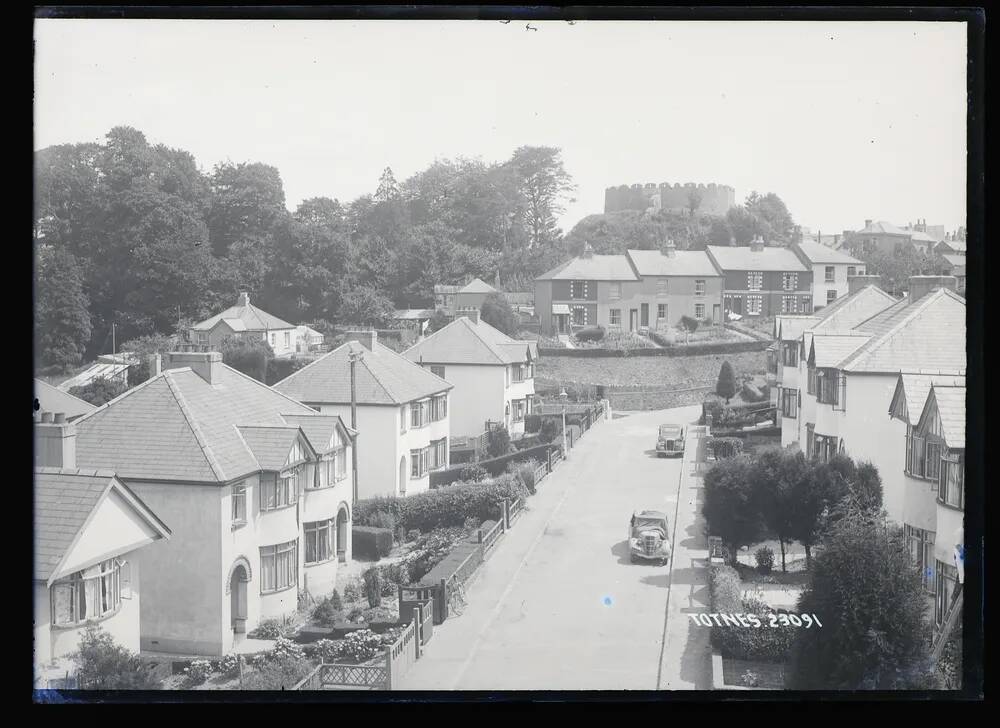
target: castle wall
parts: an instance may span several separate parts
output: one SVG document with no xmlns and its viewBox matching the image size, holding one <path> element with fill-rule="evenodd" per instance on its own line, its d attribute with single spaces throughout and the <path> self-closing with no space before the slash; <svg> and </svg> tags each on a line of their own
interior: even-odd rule
<svg viewBox="0 0 1000 728">
<path fill-rule="evenodd" d="M 690 192 L 695 189 L 702 197 L 698 213 L 719 216 L 725 215 L 728 210 L 735 206 L 735 189 L 727 185 L 684 183 L 662 183 L 658 185 L 647 182 L 646 184 L 623 185 L 607 188 L 605 194 L 605 214 L 626 210 L 643 211 L 650 207 L 657 206 L 651 198 L 658 198 L 661 209 L 673 212 L 682 212 L 688 209 Z"/>
</svg>

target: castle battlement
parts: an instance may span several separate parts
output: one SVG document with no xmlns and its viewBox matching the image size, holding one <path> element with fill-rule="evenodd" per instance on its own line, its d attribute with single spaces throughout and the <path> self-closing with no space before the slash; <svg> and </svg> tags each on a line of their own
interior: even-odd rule
<svg viewBox="0 0 1000 728">
<path fill-rule="evenodd" d="M 664 210 L 678 212 L 688 210 L 690 205 L 690 194 L 697 193 L 700 198 L 698 209 L 700 213 L 720 216 L 736 205 L 734 188 L 725 184 L 688 182 L 682 183 L 662 182 L 614 186 L 606 188 L 605 199 L 605 213 L 627 210 L 643 211 L 651 207 L 658 207 Z"/>
</svg>

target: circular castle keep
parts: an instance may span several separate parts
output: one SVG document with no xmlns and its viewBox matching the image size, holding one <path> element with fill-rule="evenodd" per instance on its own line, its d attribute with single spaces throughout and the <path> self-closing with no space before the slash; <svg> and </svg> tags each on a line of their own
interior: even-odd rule
<svg viewBox="0 0 1000 728">
<path fill-rule="evenodd" d="M 697 209 L 699 213 L 720 216 L 725 215 L 728 210 L 736 205 L 734 188 L 726 185 L 685 183 L 662 183 L 658 184 L 648 183 L 642 184 L 624 185 L 606 188 L 604 213 L 608 213 L 626 210 L 644 211 L 651 207 L 674 212 L 683 212 L 689 209 L 689 196 L 692 191 L 696 191 L 701 197 L 701 201 Z"/>
</svg>

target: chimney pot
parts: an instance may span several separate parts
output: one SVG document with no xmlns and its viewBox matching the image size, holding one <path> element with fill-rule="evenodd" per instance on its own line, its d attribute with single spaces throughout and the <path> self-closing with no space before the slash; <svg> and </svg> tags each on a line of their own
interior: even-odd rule
<svg viewBox="0 0 1000 728">
<path fill-rule="evenodd" d="M 221 376 L 221 371 L 223 366 L 221 353 L 212 351 L 193 352 L 169 352 L 168 357 L 168 365 L 164 368 L 173 369 L 189 367 L 204 380 L 210 384 L 217 383 Z"/>
<path fill-rule="evenodd" d="M 41 417 L 41 423 L 53 423 L 53 413 L 49 412 L 42 412 Z"/>
<path fill-rule="evenodd" d="M 248 306 L 250 301 L 248 292 L 242 291 L 239 293 L 237 305 L 244 307 Z"/>
<path fill-rule="evenodd" d="M 880 275 L 862 275 L 848 276 L 848 296 L 853 294 L 869 285 L 879 285 L 881 280 Z"/>
<path fill-rule="evenodd" d="M 61 412 L 58 412 L 53 414 L 53 422 L 56 424 L 65 424 L 66 420 L 65 413 Z"/>
<path fill-rule="evenodd" d="M 870 227 L 872 224 L 872 220 L 870 219 L 866 219 L 865 222 L 865 228 Z"/>
</svg>

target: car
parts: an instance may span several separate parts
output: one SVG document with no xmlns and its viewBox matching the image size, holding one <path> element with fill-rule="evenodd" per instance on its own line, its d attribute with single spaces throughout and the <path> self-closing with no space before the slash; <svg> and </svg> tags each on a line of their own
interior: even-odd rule
<svg viewBox="0 0 1000 728">
<path fill-rule="evenodd" d="M 644 561 L 657 561 L 663 564 L 669 563 L 671 555 L 671 548 L 669 538 L 667 517 L 663 512 L 655 510 L 644 510 L 633 513 L 630 522 L 628 534 L 628 542 L 631 562 Z"/>
<path fill-rule="evenodd" d="M 682 426 L 675 424 L 660 424 L 659 429 L 656 450 L 658 456 L 662 457 L 683 456 L 685 444 L 684 445 L 685 434 Z"/>
</svg>

